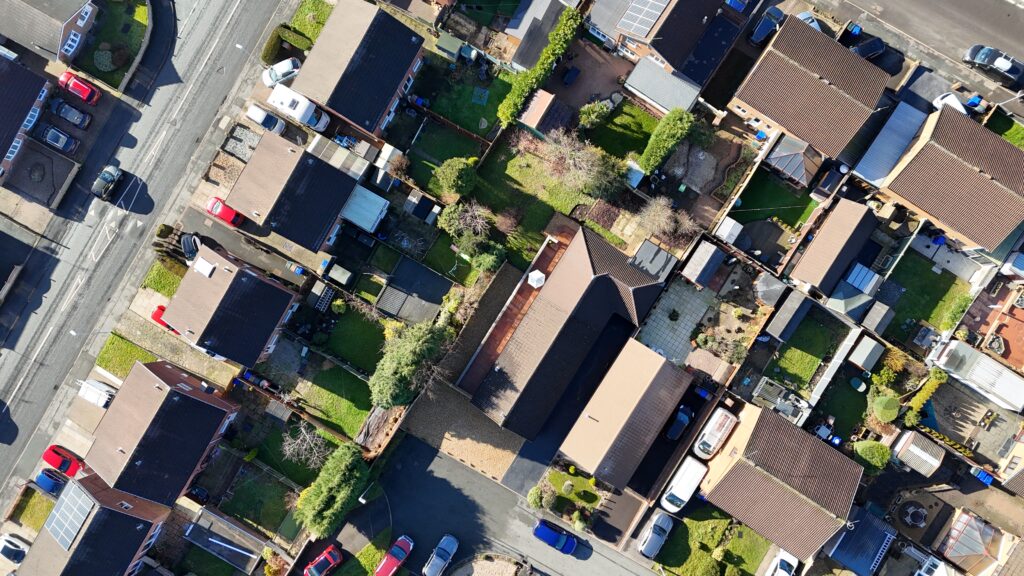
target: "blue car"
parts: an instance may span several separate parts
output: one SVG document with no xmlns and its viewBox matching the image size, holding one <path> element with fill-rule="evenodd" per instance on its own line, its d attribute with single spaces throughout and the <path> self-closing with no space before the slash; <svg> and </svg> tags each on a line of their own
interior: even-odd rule
<svg viewBox="0 0 1024 576">
<path fill-rule="evenodd" d="M 533 529 L 533 535 L 540 540 L 564 554 L 571 555 L 576 549 L 578 542 L 575 536 L 558 526 L 545 520 L 538 520 Z"/>
<path fill-rule="evenodd" d="M 38 475 L 35 481 L 39 487 L 48 493 L 54 496 L 58 496 L 66 484 L 68 480 L 67 476 L 60 472 L 52 468 L 44 468 Z"/>
</svg>

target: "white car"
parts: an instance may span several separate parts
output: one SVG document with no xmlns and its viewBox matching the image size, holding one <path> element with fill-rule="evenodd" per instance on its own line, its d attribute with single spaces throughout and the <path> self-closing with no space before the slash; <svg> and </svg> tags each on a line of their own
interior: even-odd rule
<svg viewBox="0 0 1024 576">
<path fill-rule="evenodd" d="M 289 58 L 265 69 L 262 74 L 262 80 L 266 87 L 273 87 L 280 83 L 285 82 L 293 78 L 298 74 L 301 64 L 297 58 Z"/>
<path fill-rule="evenodd" d="M 246 115 L 249 119 L 258 124 L 268 131 L 278 135 L 282 134 L 285 128 L 285 122 L 281 119 L 259 106 L 254 104 L 249 106 Z"/>
<path fill-rule="evenodd" d="M 772 561 L 765 576 L 795 576 L 799 562 L 793 555 L 781 549 Z"/>
<path fill-rule="evenodd" d="M 814 18 L 813 12 L 809 11 L 805 11 L 796 15 L 798 19 L 802 20 L 816 30 L 820 32 L 822 31 L 819 22 Z"/>
<path fill-rule="evenodd" d="M 4 534 L 0 536 L 0 556 L 2 556 L 16 565 L 20 565 L 27 553 L 27 546 L 23 541 L 10 534 Z"/>
</svg>

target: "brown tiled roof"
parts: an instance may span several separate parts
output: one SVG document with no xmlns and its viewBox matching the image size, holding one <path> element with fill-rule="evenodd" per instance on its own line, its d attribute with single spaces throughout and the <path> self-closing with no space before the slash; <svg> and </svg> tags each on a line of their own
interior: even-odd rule
<svg viewBox="0 0 1024 576">
<path fill-rule="evenodd" d="M 948 107 L 943 107 L 928 140 L 887 186 L 889 190 L 926 212 L 941 223 L 987 249 L 994 250 L 1024 221 L 1024 153 L 978 123 Z"/>
<path fill-rule="evenodd" d="M 1007 490 L 1019 496 L 1024 496 L 1024 468 L 1022 468 L 1006 481 L 1001 484 Z"/>
<path fill-rule="evenodd" d="M 819 229 L 794 268 L 791 275 L 795 279 L 806 282 L 822 291 L 825 295 L 829 295 L 868 240 L 877 223 L 867 206 L 844 198 L 840 198 Z"/>
<path fill-rule="evenodd" d="M 736 96 L 770 119 L 772 123 L 780 125 L 827 157 L 837 158 L 872 114 L 886 85 L 887 76 L 884 72 L 796 18 L 789 18 L 741 86 Z"/>
</svg>

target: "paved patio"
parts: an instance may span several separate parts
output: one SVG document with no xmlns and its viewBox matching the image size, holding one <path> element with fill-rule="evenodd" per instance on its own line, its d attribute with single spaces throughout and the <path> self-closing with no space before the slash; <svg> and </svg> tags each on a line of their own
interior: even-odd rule
<svg viewBox="0 0 1024 576">
<path fill-rule="evenodd" d="M 641 327 L 638 338 L 641 342 L 678 365 L 683 365 L 692 350 L 690 342 L 693 330 L 700 322 L 714 299 L 715 294 L 708 290 L 699 291 L 691 284 L 682 279 L 678 279 L 667 287 Z M 674 321 L 669 318 L 673 309 L 678 313 L 678 318 Z"/>
<path fill-rule="evenodd" d="M 940 386 L 929 402 L 938 426 L 937 430 L 955 440 L 973 449 L 976 462 L 996 465 L 1003 456 L 1004 451 L 1012 447 L 1012 438 L 1020 429 L 1022 419 L 1020 415 L 998 407 L 979 394 L 951 378 L 948 382 Z M 987 428 L 978 424 L 990 410 L 995 414 L 994 420 Z M 930 419 L 926 418 L 922 422 L 931 427 Z"/>
<path fill-rule="evenodd" d="M 933 261 L 938 266 L 950 272 L 966 282 L 973 285 L 982 282 L 988 271 L 994 269 L 994 265 L 984 266 L 962 254 L 950 250 L 946 245 L 938 246 L 932 243 L 931 239 L 923 235 L 918 235 L 911 241 L 911 248 Z"/>
<path fill-rule="evenodd" d="M 623 58 L 611 54 L 589 41 L 576 39 L 567 51 L 573 58 L 564 60 L 562 64 L 557 66 L 544 88 L 553 93 L 562 101 L 573 108 L 578 109 L 592 100 L 591 95 L 599 95 L 598 99 L 606 98 L 614 92 L 623 92 L 623 87 L 618 83 L 618 78 L 629 74 L 634 69 L 634 64 Z M 571 67 L 579 68 L 581 72 L 575 81 L 567 87 L 562 80 L 564 73 Z"/>
</svg>

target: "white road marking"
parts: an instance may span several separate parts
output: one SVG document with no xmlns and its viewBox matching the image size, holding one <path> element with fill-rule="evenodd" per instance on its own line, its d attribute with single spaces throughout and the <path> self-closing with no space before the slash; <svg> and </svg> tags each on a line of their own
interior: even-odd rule
<svg viewBox="0 0 1024 576">
<path fill-rule="evenodd" d="M 125 189 L 124 193 L 122 193 L 121 198 L 116 206 L 121 208 L 127 212 L 129 212 L 134 204 L 142 187 L 142 181 L 137 176 L 133 176 L 133 180 Z M 135 187 L 133 197 L 127 206 L 124 205 L 124 201 L 128 196 L 128 192 L 133 186 Z"/>
<path fill-rule="evenodd" d="M 69 306 L 76 296 L 78 292 L 84 284 L 85 278 L 83 274 L 79 273 L 73 283 L 62 304 L 58 310 L 63 313 Z"/>
<path fill-rule="evenodd" d="M 104 225 L 103 230 L 106 237 L 105 241 L 102 237 L 97 239 L 89 253 L 90 260 L 97 263 L 106 251 L 110 244 L 116 236 L 118 230 L 116 222 L 109 222 Z M 99 253 L 95 252 L 99 247 Z M 102 241 L 102 246 L 100 245 Z"/>
<path fill-rule="evenodd" d="M 7 400 L 5 409 L 10 410 L 11 404 L 23 385 L 29 373 L 27 370 L 19 380 L 16 386 Z M 54 329 L 52 325 L 48 330 L 39 344 L 30 360 L 30 364 L 35 364 L 37 358 Z"/>
</svg>

